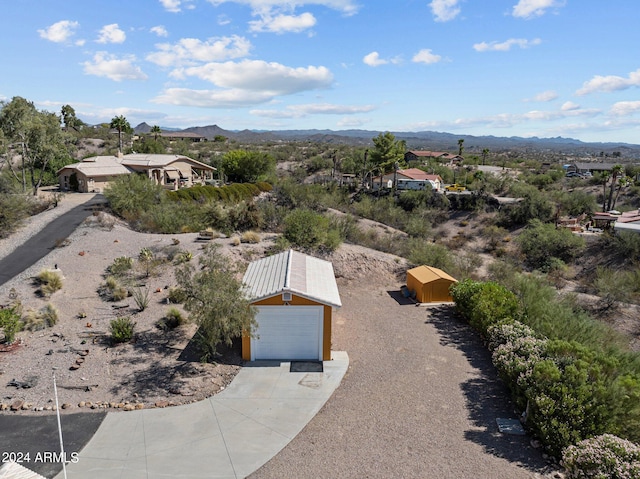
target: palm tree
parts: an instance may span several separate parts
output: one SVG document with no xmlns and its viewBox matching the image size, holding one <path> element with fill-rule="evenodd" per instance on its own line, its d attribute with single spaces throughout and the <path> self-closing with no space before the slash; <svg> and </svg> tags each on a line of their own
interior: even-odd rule
<svg viewBox="0 0 640 479">
<path fill-rule="evenodd" d="M 159 126 L 155 125 L 151 127 L 150 133 L 153 134 L 154 138 L 154 141 L 157 141 L 158 136 L 161 134 L 161 130 Z"/>
<path fill-rule="evenodd" d="M 620 178 L 618 182 L 618 186 L 615 197 L 611 206 L 611 209 L 615 209 L 616 204 L 620 193 L 621 189 L 629 186 L 633 183 L 633 179 L 630 177 L 625 175 Z"/>
<path fill-rule="evenodd" d="M 464 139 L 459 139 L 458 142 L 459 153 L 457 154 L 461 157 L 464 149 L 463 145 L 464 141 Z"/>
<path fill-rule="evenodd" d="M 131 127 L 129 123 L 123 115 L 120 115 L 115 117 L 111 120 L 110 127 L 118 131 L 119 147 L 119 152 L 122 153 L 122 133 L 124 132 L 126 133 L 131 131 Z"/>
</svg>

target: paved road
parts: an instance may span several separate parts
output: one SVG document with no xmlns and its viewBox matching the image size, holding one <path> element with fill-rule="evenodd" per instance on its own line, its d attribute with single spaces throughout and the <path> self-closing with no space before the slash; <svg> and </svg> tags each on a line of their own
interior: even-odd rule
<svg viewBox="0 0 640 479">
<path fill-rule="evenodd" d="M 50 222 L 43 229 L 20 246 L 12 253 L 0 261 L 0 286 L 30 267 L 53 250 L 56 246 L 56 241 L 66 238 L 92 213 L 92 208 L 105 200 L 102 196 L 97 195 Z"/>
<path fill-rule="evenodd" d="M 55 459 L 51 453 L 60 454 L 59 436 L 56 416 L 51 414 L 32 416 L 12 415 L 4 413 L 0 417 L 0 462 L 8 460 L 14 457 L 23 466 L 48 478 L 54 477 L 62 468 L 61 464 Z M 106 414 L 101 412 L 66 414 L 62 415 L 61 420 L 66 457 L 71 461 L 91 438 L 102 422 Z"/>
</svg>

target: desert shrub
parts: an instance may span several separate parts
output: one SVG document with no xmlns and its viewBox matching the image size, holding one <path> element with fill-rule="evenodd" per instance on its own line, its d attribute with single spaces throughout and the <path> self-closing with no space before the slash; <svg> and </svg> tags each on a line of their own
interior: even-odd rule
<svg viewBox="0 0 640 479">
<path fill-rule="evenodd" d="M 127 289 L 121 285 L 120 281 L 116 277 L 112 276 L 108 276 L 106 279 L 104 284 L 99 287 L 98 291 L 99 295 L 104 299 L 111 301 L 121 301 L 128 297 L 129 294 Z"/>
<path fill-rule="evenodd" d="M 438 268 L 448 272 L 452 271 L 455 267 L 454 257 L 450 250 L 441 244 L 433 243 L 418 239 L 411 239 L 405 244 L 406 252 L 402 255 L 407 258 L 412 265 L 426 265 Z"/>
<path fill-rule="evenodd" d="M 168 297 L 169 302 L 176 304 L 180 304 L 185 302 L 187 298 L 186 293 L 183 288 L 177 287 L 173 287 L 169 289 L 167 299 Z"/>
<path fill-rule="evenodd" d="M 310 210 L 300 209 L 293 211 L 286 216 L 284 222 L 284 237 L 292 244 L 302 248 L 319 249 L 323 248 L 331 251 L 339 245 L 340 241 L 340 236 L 338 231 L 330 228 L 330 220 L 324 216 Z"/>
<path fill-rule="evenodd" d="M 585 249 L 585 242 L 583 238 L 574 234 L 569 230 L 565 228 L 557 228 L 552 224 L 546 224 L 534 219 L 530 221 L 527 227 L 518 237 L 518 243 L 522 252 L 525 256 L 525 263 L 531 267 L 545 272 L 550 270 L 554 264 L 554 258 L 558 259 L 568 264 Z"/>
<path fill-rule="evenodd" d="M 129 342 L 133 338 L 135 325 L 136 323 L 132 321 L 130 317 L 120 317 L 110 321 L 109 329 L 112 342 L 116 343 L 120 343 Z"/>
<path fill-rule="evenodd" d="M 141 312 L 145 310 L 148 306 L 150 301 L 149 294 L 149 289 L 145 288 L 137 287 L 132 290 L 132 295 L 135 302 L 138 308 Z"/>
<path fill-rule="evenodd" d="M 9 344 L 14 343 L 17 332 L 21 331 L 22 325 L 21 318 L 15 306 L 7 307 L 0 309 L 0 328 L 4 334 L 3 342 Z"/>
<path fill-rule="evenodd" d="M 593 286 L 597 294 L 601 299 L 602 304 L 605 309 L 611 308 L 619 302 L 628 302 L 631 298 L 633 291 L 633 282 L 629 280 L 633 273 L 615 270 L 614 269 L 598 266 L 596 269 L 596 276 L 593 282 Z"/>
<path fill-rule="evenodd" d="M 258 151 L 236 150 L 228 151 L 222 158 L 221 165 L 230 182 L 255 182 L 266 178 L 275 171 L 276 162 L 274 157 L 267 153 Z"/>
<path fill-rule="evenodd" d="M 172 259 L 174 264 L 179 264 L 191 261 L 193 258 L 193 254 L 189 251 L 183 250 L 178 252 L 174 255 Z"/>
<path fill-rule="evenodd" d="M 569 479 L 634 479 L 640 477 L 640 446 L 629 441 L 622 439 L 611 434 L 604 434 L 581 441 L 565 449 L 562 458 L 562 463 L 566 469 Z"/>
<path fill-rule="evenodd" d="M 167 330 L 174 329 L 179 326 L 185 323 L 185 319 L 180 311 L 176 308 L 169 308 L 165 314 L 165 316 L 159 320 L 156 324 L 157 327 L 165 331 Z"/>
<path fill-rule="evenodd" d="M 62 277 L 57 272 L 49 270 L 43 270 L 37 275 L 36 280 L 40 286 L 39 291 L 42 296 L 47 297 L 51 296 L 55 292 L 61 289 L 63 285 Z"/>
<path fill-rule="evenodd" d="M 54 326 L 58 320 L 58 311 L 53 305 L 47 304 L 39 310 L 30 310 L 25 314 L 24 321 L 24 329 L 31 331 L 36 331 L 45 329 L 45 328 Z"/>
<path fill-rule="evenodd" d="M 511 195 L 522 199 L 516 203 L 504 207 L 500 210 L 499 219 L 500 225 L 506 227 L 524 225 L 533 219 L 537 219 L 544 223 L 548 223 L 553 219 L 554 211 L 554 206 L 548 195 L 539 191 L 533 187 L 520 186 L 515 189 L 515 184 Z"/>
<path fill-rule="evenodd" d="M 154 252 L 150 248 L 144 247 L 139 251 L 138 259 L 142 265 L 143 265 L 146 277 L 150 276 L 155 256 Z"/>
<path fill-rule="evenodd" d="M 607 234 L 603 234 L 601 238 L 602 247 L 613 249 L 614 253 L 618 256 L 634 262 L 640 260 L 640 235 L 634 232 L 620 231 L 613 235 Z"/>
<path fill-rule="evenodd" d="M 256 244 L 260 242 L 260 234 L 254 231 L 245 231 L 241 236 L 241 242 L 243 243 L 247 243 Z"/>
<path fill-rule="evenodd" d="M 125 274 L 133 268 L 134 264 L 133 258 L 122 256 L 114 259 L 113 263 L 108 267 L 108 272 L 115 276 L 120 276 Z"/>
<path fill-rule="evenodd" d="M 165 199 L 165 192 L 162 186 L 156 184 L 144 175 L 138 174 L 120 176 L 106 187 L 104 193 L 113 211 L 120 216 L 135 219 L 139 216 L 140 212 L 151 210 L 155 205 L 161 202 Z"/>
</svg>

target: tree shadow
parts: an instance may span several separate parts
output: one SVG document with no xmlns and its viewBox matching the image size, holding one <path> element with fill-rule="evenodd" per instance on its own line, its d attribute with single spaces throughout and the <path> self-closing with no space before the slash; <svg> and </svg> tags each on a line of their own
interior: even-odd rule
<svg viewBox="0 0 640 479">
<path fill-rule="evenodd" d="M 130 355 L 122 358 L 115 358 L 110 362 L 115 365 L 126 363 L 135 365 L 148 362 L 148 355 L 152 354 L 156 357 L 160 356 L 164 360 L 153 362 L 143 369 L 135 369 L 119 384 L 112 387 L 111 392 L 115 394 L 127 393 L 142 398 L 155 396 L 165 398 L 184 396 L 193 396 L 190 385 L 194 378 L 203 377 L 206 373 L 205 365 L 201 360 L 202 354 L 193 335 L 182 350 L 170 345 L 178 340 L 185 339 L 184 332 L 178 329 L 170 331 L 147 331 L 143 334 L 138 334 L 132 344 L 135 354 L 133 360 Z M 242 366 L 241 338 L 234 340 L 232 346 L 222 345 L 218 348 L 219 355 L 211 362 L 218 364 Z"/>
<path fill-rule="evenodd" d="M 531 436 L 513 435 L 499 432 L 496 418 L 518 418 L 520 413 L 510 399 L 510 393 L 500 379 L 492 362 L 490 353 L 478 335 L 462 317 L 456 313 L 454 305 L 443 305 L 431 309 L 429 318 L 425 323 L 434 325 L 440 336 L 440 345 L 454 347 L 461 351 L 469 363 L 477 372 L 476 376 L 464 382 L 461 387 L 465 397 L 469 417 L 475 428 L 465 432 L 465 438 L 483 447 L 485 452 L 518 464 L 533 472 L 544 473 L 549 472 L 549 465 L 542 456 L 542 451 L 531 447 Z"/>
</svg>

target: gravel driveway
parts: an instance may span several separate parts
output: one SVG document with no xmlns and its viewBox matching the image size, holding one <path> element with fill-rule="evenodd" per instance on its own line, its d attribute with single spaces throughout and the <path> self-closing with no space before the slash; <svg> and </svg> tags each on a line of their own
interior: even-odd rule
<svg viewBox="0 0 640 479">
<path fill-rule="evenodd" d="M 346 350 L 350 357 L 350 367 L 341 385 L 320 412 L 284 450 L 250 478 L 396 478 L 499 478 L 510 479 L 542 477 L 550 473 L 540 451 L 532 448 L 528 437 L 504 435 L 497 431 L 496 417 L 511 418 L 517 417 L 508 400 L 508 394 L 497 378 L 488 353 L 468 326 L 454 315 L 453 306 L 423 307 L 400 303 L 387 291 L 399 289 L 399 284 L 390 287 L 339 283 L 343 305 L 334 319 L 333 350 Z"/>
</svg>

